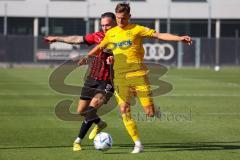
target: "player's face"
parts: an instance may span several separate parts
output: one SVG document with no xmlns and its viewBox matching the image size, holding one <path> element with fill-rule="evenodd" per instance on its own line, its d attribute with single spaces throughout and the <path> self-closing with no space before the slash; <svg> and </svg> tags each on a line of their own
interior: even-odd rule
<svg viewBox="0 0 240 160">
<path fill-rule="evenodd" d="M 131 16 L 130 14 L 123 12 L 121 13 L 116 13 L 116 17 L 117 25 L 122 28 L 126 26 L 127 24 L 128 26 L 128 22 Z"/>
<path fill-rule="evenodd" d="M 101 25 L 103 32 L 105 32 L 115 26 L 115 25 L 114 21 L 110 18 L 108 17 L 104 17 L 106 18 L 102 18 L 101 21 Z"/>
</svg>

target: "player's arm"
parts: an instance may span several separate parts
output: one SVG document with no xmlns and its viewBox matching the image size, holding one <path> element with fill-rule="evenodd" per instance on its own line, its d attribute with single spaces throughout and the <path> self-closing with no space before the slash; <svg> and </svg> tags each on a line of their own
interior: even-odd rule
<svg viewBox="0 0 240 160">
<path fill-rule="evenodd" d="M 192 41 L 191 37 L 187 36 L 179 36 L 168 33 L 162 33 L 156 32 L 152 34 L 152 37 L 160 40 L 171 41 L 181 41 L 189 45 L 193 44 L 192 43 Z"/>
<path fill-rule="evenodd" d="M 84 37 L 82 36 L 46 36 L 48 37 L 44 37 L 44 40 L 50 43 L 57 42 L 61 42 L 71 44 L 79 44 L 84 42 Z"/>
<path fill-rule="evenodd" d="M 101 42 L 101 43 L 96 46 L 91 50 L 89 51 L 87 55 L 88 57 L 92 57 L 99 54 L 106 48 L 107 48 L 108 43 L 109 43 L 107 35 L 106 35 L 102 41 Z"/>
<path fill-rule="evenodd" d="M 79 60 L 78 65 L 82 65 L 88 61 L 88 59 L 95 56 L 96 55 L 100 54 L 106 47 L 108 43 L 108 39 L 106 34 L 103 40 L 102 40 L 100 44 L 96 46 L 91 50 L 88 52 L 87 56 L 86 56 L 83 58 Z M 84 39 L 88 39 L 87 37 Z M 91 39 L 90 37 L 89 39 Z"/>
<path fill-rule="evenodd" d="M 89 58 L 94 57 L 94 56 L 99 54 L 104 50 L 98 45 L 96 46 L 91 50 L 88 52 L 87 56 L 84 57 L 79 60 L 78 65 L 80 66 L 86 64 Z"/>
</svg>

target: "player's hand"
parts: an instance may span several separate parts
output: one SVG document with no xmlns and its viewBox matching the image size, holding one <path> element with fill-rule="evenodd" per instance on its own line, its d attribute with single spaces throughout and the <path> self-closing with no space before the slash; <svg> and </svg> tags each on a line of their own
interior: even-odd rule
<svg viewBox="0 0 240 160">
<path fill-rule="evenodd" d="M 190 45 L 192 44 L 192 40 L 191 37 L 187 36 L 181 36 L 181 41 L 182 41 L 187 44 Z"/>
<path fill-rule="evenodd" d="M 57 41 L 57 37 L 55 36 L 46 36 L 48 37 L 44 37 L 44 40 L 48 43 L 52 43 Z"/>
<path fill-rule="evenodd" d="M 114 61 L 113 56 L 109 56 L 106 60 L 108 65 L 110 65 L 114 63 Z"/>
<path fill-rule="evenodd" d="M 85 56 L 81 58 L 80 59 L 77 64 L 78 64 L 78 66 L 86 65 L 88 62 L 88 58 L 89 57 Z"/>
</svg>

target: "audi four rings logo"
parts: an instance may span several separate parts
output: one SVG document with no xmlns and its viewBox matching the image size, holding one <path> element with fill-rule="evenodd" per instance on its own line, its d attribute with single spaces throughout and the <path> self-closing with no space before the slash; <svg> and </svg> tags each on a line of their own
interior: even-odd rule
<svg viewBox="0 0 240 160">
<path fill-rule="evenodd" d="M 152 43 L 146 43 L 143 45 L 145 52 L 144 59 L 147 60 L 170 60 L 174 55 L 174 51 L 175 53 L 173 46 L 169 44 L 165 43 L 164 44 L 154 43 L 150 44 Z"/>
</svg>

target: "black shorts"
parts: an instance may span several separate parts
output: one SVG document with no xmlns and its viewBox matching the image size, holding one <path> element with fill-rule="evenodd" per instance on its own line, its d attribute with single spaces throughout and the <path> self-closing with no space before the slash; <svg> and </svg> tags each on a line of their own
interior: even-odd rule
<svg viewBox="0 0 240 160">
<path fill-rule="evenodd" d="M 106 99 L 105 104 L 107 103 L 113 94 L 114 93 L 114 89 L 112 83 L 109 81 L 104 81 L 96 80 L 88 78 L 85 82 L 83 87 L 81 93 L 80 99 L 85 100 L 91 100 L 96 94 L 101 93 L 106 96 Z"/>
</svg>

